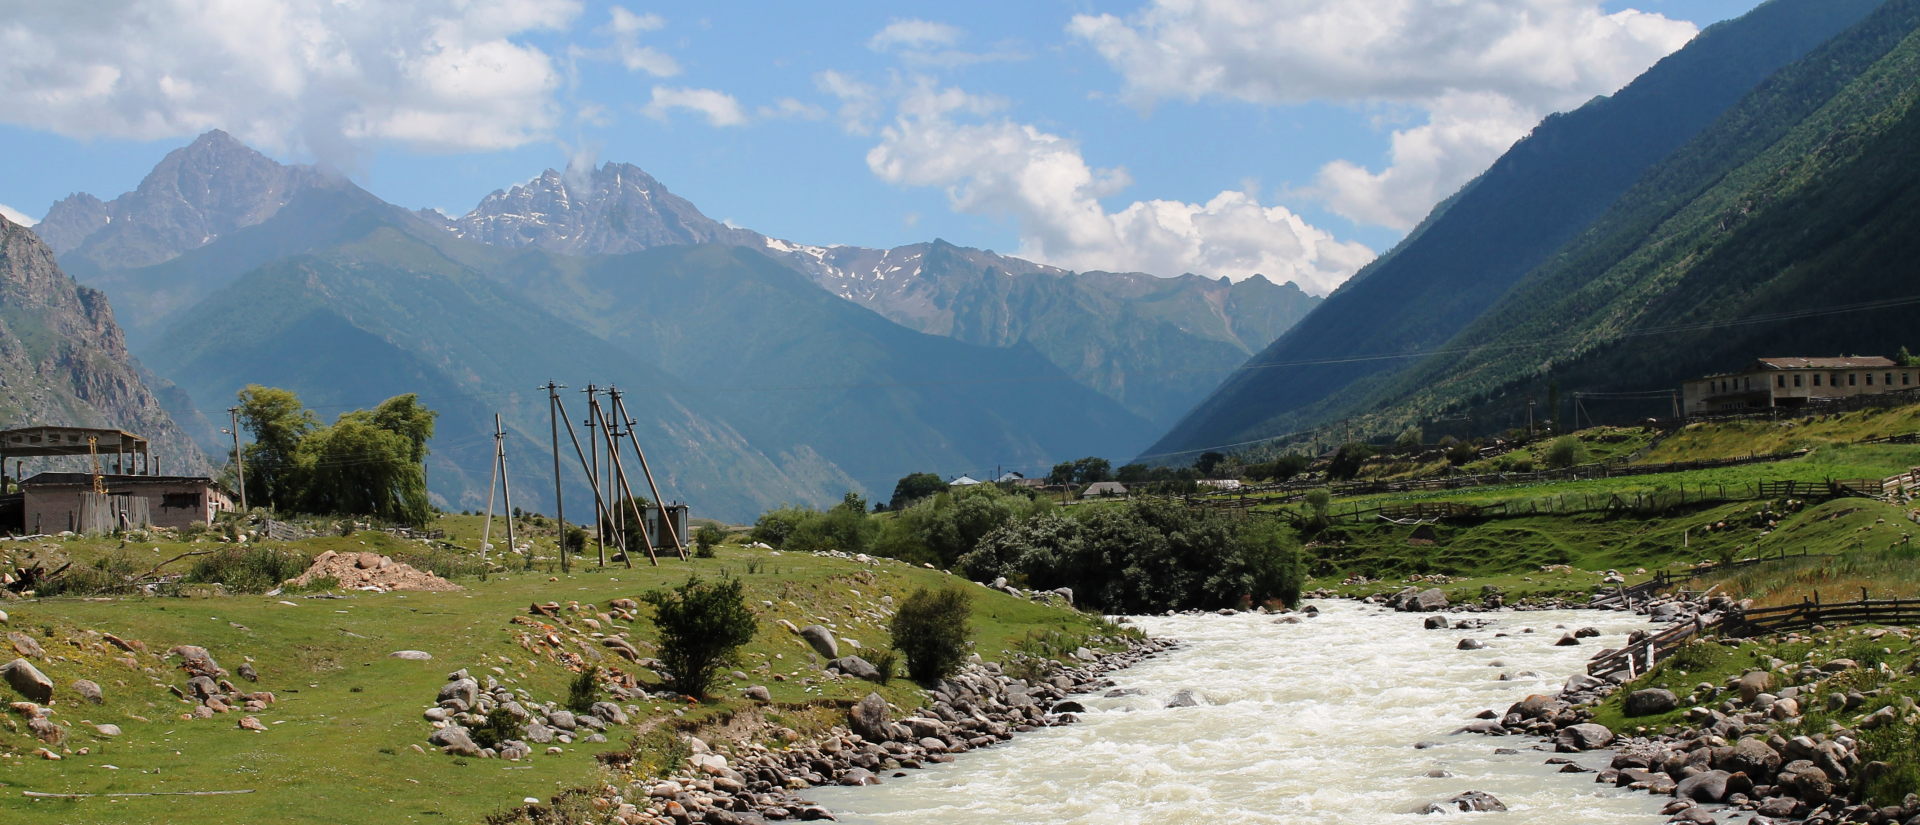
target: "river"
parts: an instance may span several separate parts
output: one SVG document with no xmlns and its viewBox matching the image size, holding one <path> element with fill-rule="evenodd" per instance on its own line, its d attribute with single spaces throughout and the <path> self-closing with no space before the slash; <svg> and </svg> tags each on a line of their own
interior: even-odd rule
<svg viewBox="0 0 1920 825">
<path fill-rule="evenodd" d="M 1474 822 L 1553 825 L 1662 823 L 1656 810 L 1669 799 L 1596 785 L 1591 774 L 1561 775 L 1532 738 L 1450 734 L 1483 708 L 1498 711 L 1531 693 L 1552 693 L 1602 647 L 1619 647 L 1625 633 L 1648 625 L 1630 614 L 1569 611 L 1469 614 L 1493 623 L 1477 630 L 1424 630 L 1423 615 L 1390 612 L 1350 601 L 1316 602 L 1322 614 L 1290 625 L 1262 615 L 1142 617 L 1131 620 L 1150 634 L 1183 640 L 1183 647 L 1111 676 L 1120 688 L 1143 691 L 1136 695 L 1079 697 L 1087 709 L 1079 723 L 1018 735 L 1012 741 L 865 788 L 817 788 L 808 793 L 846 823 L 1083 823 L 1090 825 L 1141 823 L 1428 823 L 1442 818 L 1413 813 L 1420 807 L 1472 789 L 1493 793 L 1510 811 L 1472 814 Z M 1598 627 L 1604 635 L 1567 648 L 1553 646 L 1564 632 L 1584 626 Z M 1191 690 L 1201 703 L 1196 707 L 1163 707 L 1180 690 Z M 1485 650 L 1456 650 L 1466 636 L 1486 642 Z M 1606 757 L 1588 755 L 1589 767 Z M 1502 746 L 1520 753 L 1494 754 Z"/>
</svg>

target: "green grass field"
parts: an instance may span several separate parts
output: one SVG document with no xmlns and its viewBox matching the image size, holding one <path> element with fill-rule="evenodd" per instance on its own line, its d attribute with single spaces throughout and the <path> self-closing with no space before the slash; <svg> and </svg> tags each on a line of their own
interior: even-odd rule
<svg viewBox="0 0 1920 825">
<path fill-rule="evenodd" d="M 125 735 L 102 741 L 75 724 L 61 762 L 32 757 L 39 744 L 18 730 L 14 715 L 0 731 L 0 821 L 14 823 L 310 822 L 321 823 L 474 822 L 523 800 L 601 781 L 595 753 L 623 749 L 629 734 L 516 763 L 415 752 L 432 728 L 421 718 L 448 672 L 461 668 L 531 690 L 538 701 L 563 701 L 571 671 L 515 642 L 531 602 L 596 603 L 678 584 L 690 574 L 741 577 L 761 628 L 739 663 L 748 680 L 723 679 L 716 704 L 691 711 L 720 718 L 746 704 L 736 696 L 745 684 L 766 684 L 790 727 L 837 717 L 818 708 L 836 708 L 876 688 L 903 707 L 921 704 L 919 690 L 902 678 L 885 687 L 821 677 L 815 653 L 776 622 L 821 623 L 871 649 L 887 646 L 885 597 L 898 598 L 917 587 L 961 584 L 974 595 L 973 641 L 980 654 L 994 660 L 1034 635 L 1056 632 L 1075 640 L 1110 631 L 1097 618 L 993 593 L 940 572 L 883 560 L 875 564 L 723 546 L 717 558 L 551 575 L 545 570 L 491 574 L 454 593 L 350 593 L 339 599 L 269 597 L 61 599 L 0 603 L 11 616 L 5 629 L 34 636 L 49 654 L 36 664 L 63 689 L 76 678 L 92 678 L 104 687 L 108 702 L 97 706 L 56 698 L 56 720 L 117 723 Z M 166 691 L 186 678 L 154 655 L 141 655 L 131 669 L 96 634 L 140 640 L 155 655 L 179 643 L 206 646 L 228 671 L 249 660 L 262 676 L 256 688 L 274 692 L 279 701 L 259 716 L 269 732 L 237 730 L 238 713 L 191 721 L 180 718 L 191 706 Z M 364 533 L 297 541 L 301 550 L 365 548 L 386 553 L 405 541 Z M 112 793 L 252 790 L 246 795 L 28 800 L 23 792 Z M 129 551 L 164 557 L 174 549 L 119 548 L 110 542 L 72 541 L 64 548 L 77 558 Z M 690 711 L 677 703 L 649 702 L 641 710 L 656 719 L 679 719 Z M 402 661 L 387 655 L 403 648 L 429 651 L 432 662 Z M 637 639 L 652 640 L 649 621 L 631 627 Z"/>
</svg>

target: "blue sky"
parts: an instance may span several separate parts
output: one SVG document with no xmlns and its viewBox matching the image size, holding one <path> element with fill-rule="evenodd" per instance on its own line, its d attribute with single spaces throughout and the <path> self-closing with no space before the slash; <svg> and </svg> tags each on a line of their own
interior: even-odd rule
<svg viewBox="0 0 1920 825">
<path fill-rule="evenodd" d="M 30 5 L 1 21 L 0 203 L 31 218 L 74 190 L 109 197 L 131 188 L 161 156 L 208 128 L 224 128 L 281 160 L 336 164 L 371 191 L 397 204 L 465 212 L 487 193 L 573 161 L 636 163 L 713 216 L 793 241 L 889 246 L 937 237 L 1075 267 L 1275 277 L 1329 290 L 1547 113 L 1613 90 L 1706 25 L 1745 12 L 1752 0 L 1368 0 L 1231 0 L 981 3 L 605 3 L 570 0 L 432 0 L 346 9 L 322 0 L 259 0 L 215 13 L 187 0 L 157 0 L 121 10 Z"/>
</svg>

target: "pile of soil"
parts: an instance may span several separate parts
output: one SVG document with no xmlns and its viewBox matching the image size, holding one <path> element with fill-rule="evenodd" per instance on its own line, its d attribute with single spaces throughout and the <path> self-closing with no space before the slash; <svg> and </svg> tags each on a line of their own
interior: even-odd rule
<svg viewBox="0 0 1920 825">
<path fill-rule="evenodd" d="M 341 588 L 382 592 L 397 590 L 424 591 L 456 591 L 464 588 L 445 579 L 376 553 L 338 553 L 327 551 L 318 556 L 304 573 L 288 581 L 288 585 L 305 586 L 319 579 L 330 577 L 336 579 Z"/>
</svg>

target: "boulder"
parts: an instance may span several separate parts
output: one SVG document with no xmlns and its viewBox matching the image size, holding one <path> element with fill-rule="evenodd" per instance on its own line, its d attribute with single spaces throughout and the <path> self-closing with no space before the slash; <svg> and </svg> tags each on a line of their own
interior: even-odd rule
<svg viewBox="0 0 1920 825">
<path fill-rule="evenodd" d="M 1484 649 L 1488 646 L 1483 642 L 1476 639 L 1466 638 L 1460 640 L 1455 647 L 1460 650 L 1477 650 Z"/>
<path fill-rule="evenodd" d="M 1634 691 L 1626 697 L 1623 710 L 1627 717 L 1636 717 L 1666 713 L 1676 709 L 1679 703 L 1678 698 L 1673 692 L 1660 688 L 1649 688 Z"/>
<path fill-rule="evenodd" d="M 1743 773 L 1749 777 L 1772 777 L 1784 762 L 1780 753 L 1759 737 L 1746 737 L 1733 745 L 1717 766 L 1729 772 Z"/>
<path fill-rule="evenodd" d="M 69 687 L 73 692 L 88 702 L 95 704 L 101 704 L 104 700 L 103 692 L 100 686 L 94 681 L 85 679 L 80 679 L 72 682 Z"/>
<path fill-rule="evenodd" d="M 473 757 L 481 756 L 480 749 L 472 740 L 467 730 L 459 726 L 451 726 L 437 730 L 429 737 L 428 742 L 449 754 Z"/>
<path fill-rule="evenodd" d="M 45 658 L 45 652 L 42 646 L 33 638 L 23 633 L 17 632 L 10 632 L 7 636 L 12 646 L 20 656 L 30 658 Z"/>
<path fill-rule="evenodd" d="M 53 682 L 24 658 L 17 658 L 4 665 L 0 665 L 0 676 L 13 690 L 32 701 L 44 704 L 51 701 L 54 688 Z"/>
<path fill-rule="evenodd" d="M 1445 801 L 1429 803 L 1419 813 L 1429 814 L 1455 812 L 1493 812 L 1508 811 L 1507 807 L 1493 795 L 1479 791 L 1468 791 Z"/>
<path fill-rule="evenodd" d="M 1436 616 L 1427 617 L 1423 624 L 1424 628 L 1429 630 L 1438 629 L 1448 629 L 1449 623 L 1445 616 Z"/>
<path fill-rule="evenodd" d="M 888 740 L 888 707 L 886 701 L 876 693 L 869 693 L 866 697 L 849 709 L 849 726 L 855 733 L 872 742 L 883 742 Z"/>
<path fill-rule="evenodd" d="M 122 730 L 119 726 L 109 723 L 100 723 L 94 725 L 95 734 L 102 738 L 112 738 L 122 735 Z"/>
<path fill-rule="evenodd" d="M 1572 634 L 1564 634 L 1555 642 L 1555 646 L 1576 646 L 1580 644 L 1579 640 Z"/>
<path fill-rule="evenodd" d="M 612 702 L 602 701 L 591 704 L 589 711 L 593 716 L 610 724 L 623 725 L 627 723 L 628 717 L 620 706 Z"/>
<path fill-rule="evenodd" d="M 850 676 L 871 681 L 880 681 L 881 673 L 875 666 L 859 656 L 849 655 L 832 660 L 826 667 L 829 671 L 835 671 Z"/>
<path fill-rule="evenodd" d="M 389 653 L 389 658 L 416 661 L 427 661 L 433 658 L 431 654 L 425 651 L 415 650 L 400 650 Z"/>
<path fill-rule="evenodd" d="M 1555 736 L 1555 743 L 1558 749 L 1564 752 L 1573 752 L 1604 748 L 1615 739 L 1613 732 L 1604 726 L 1591 723 L 1582 723 L 1563 728 Z"/>
<path fill-rule="evenodd" d="M 838 643 L 830 630 L 823 626 L 816 624 L 802 628 L 799 632 L 802 638 L 823 658 L 830 660 L 839 658 Z"/>
<path fill-rule="evenodd" d="M 470 677 L 462 676 L 450 681 L 442 687 L 438 694 L 437 700 L 443 702 L 452 699 L 459 699 L 469 708 L 473 708 L 479 692 L 479 684 Z"/>
<path fill-rule="evenodd" d="M 1414 612 L 1432 612 L 1446 609 L 1450 605 L 1444 592 L 1438 588 L 1431 588 L 1415 594 L 1404 603 L 1402 610 Z"/>
<path fill-rule="evenodd" d="M 1723 770 L 1709 770 L 1681 780 L 1677 784 L 1674 793 L 1676 797 L 1701 802 L 1719 802 L 1726 797 L 1728 784 L 1731 774 Z"/>
<path fill-rule="evenodd" d="M 1735 688 L 1740 695 L 1743 703 L 1751 704 L 1761 694 L 1770 691 L 1773 685 L 1773 678 L 1770 672 L 1763 670 L 1754 670 L 1743 675 L 1735 682 Z"/>
<path fill-rule="evenodd" d="M 1175 693 L 1165 705 L 1166 708 L 1177 708 L 1194 707 L 1199 704 L 1192 691 L 1187 689 L 1183 689 Z"/>
<path fill-rule="evenodd" d="M 769 689 L 763 685 L 756 685 L 747 688 L 743 691 L 743 695 L 747 698 L 760 702 L 771 702 L 772 698 Z"/>
</svg>

